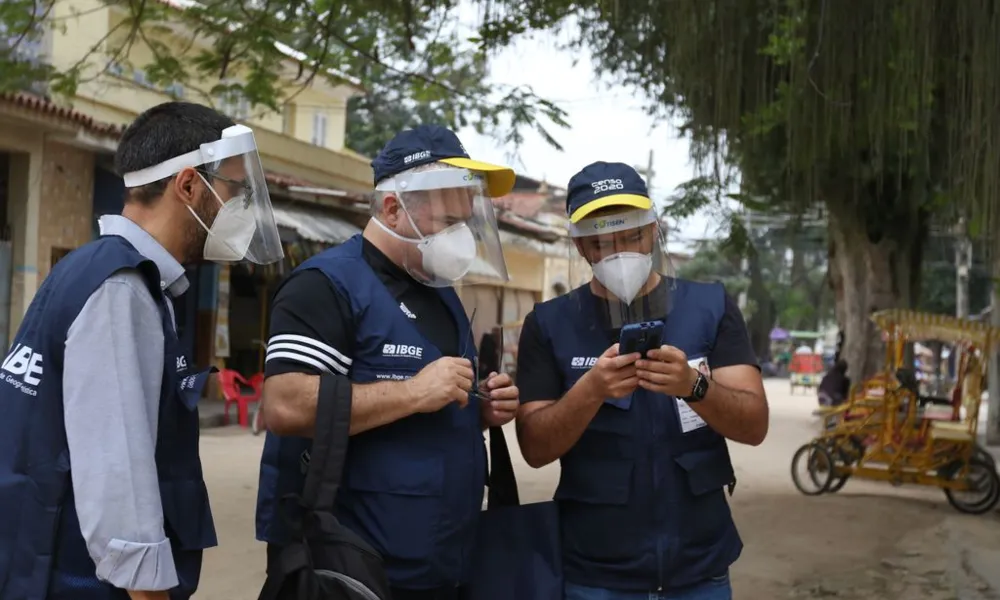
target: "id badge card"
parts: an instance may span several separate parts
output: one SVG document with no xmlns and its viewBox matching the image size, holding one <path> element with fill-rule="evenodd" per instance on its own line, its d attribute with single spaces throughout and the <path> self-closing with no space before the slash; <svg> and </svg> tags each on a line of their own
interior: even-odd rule
<svg viewBox="0 0 1000 600">
<path fill-rule="evenodd" d="M 679 398 L 675 398 L 677 406 L 679 421 L 682 433 L 688 433 L 706 427 L 707 423 L 692 409 L 688 403 Z M 711 377 L 711 372 L 707 361 L 707 357 L 701 357 L 688 360 L 689 366 L 698 370 L 707 377 Z"/>
</svg>

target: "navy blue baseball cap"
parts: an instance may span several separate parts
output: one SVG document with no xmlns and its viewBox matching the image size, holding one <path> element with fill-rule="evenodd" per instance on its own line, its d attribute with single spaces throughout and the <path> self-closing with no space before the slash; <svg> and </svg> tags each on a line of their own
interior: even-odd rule
<svg viewBox="0 0 1000 600">
<path fill-rule="evenodd" d="M 371 163 L 374 174 L 375 185 L 402 172 L 424 164 L 440 162 L 482 174 L 486 178 L 488 191 L 491 197 L 500 197 L 509 193 L 513 188 L 516 176 L 513 169 L 471 159 L 455 133 L 446 128 L 434 125 L 421 125 L 411 129 L 402 131 L 389 141 Z"/>
<path fill-rule="evenodd" d="M 622 163 L 594 162 L 581 170 L 570 179 L 567 192 L 567 213 L 572 223 L 576 223 L 599 209 L 610 207 L 628 207 L 647 210 L 652 209 L 652 202 L 649 196 L 646 183 L 633 167 Z"/>
</svg>

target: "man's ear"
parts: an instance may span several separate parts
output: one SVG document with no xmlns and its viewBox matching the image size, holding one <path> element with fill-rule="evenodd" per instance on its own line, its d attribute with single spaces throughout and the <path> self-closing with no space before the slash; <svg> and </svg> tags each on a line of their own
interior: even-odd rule
<svg viewBox="0 0 1000 600">
<path fill-rule="evenodd" d="M 399 213 L 400 205 L 397 197 L 393 194 L 385 194 L 381 200 L 382 205 L 380 212 L 383 218 L 383 220 L 389 227 L 394 228 L 399 217 Z"/>
<path fill-rule="evenodd" d="M 168 190 L 172 188 L 175 198 L 183 204 L 189 206 L 194 206 L 197 200 L 203 193 L 205 183 L 201 176 L 194 168 L 189 167 L 181 170 L 174 178 L 168 186 Z"/>
</svg>

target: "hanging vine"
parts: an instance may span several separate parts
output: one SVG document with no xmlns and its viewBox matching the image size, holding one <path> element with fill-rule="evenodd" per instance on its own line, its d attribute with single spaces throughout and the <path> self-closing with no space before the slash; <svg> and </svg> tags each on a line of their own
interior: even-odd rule
<svg viewBox="0 0 1000 600">
<path fill-rule="evenodd" d="M 602 70 L 647 93 L 651 112 L 681 116 L 706 173 L 715 172 L 719 163 L 739 169 L 750 185 L 763 178 L 773 190 L 775 168 L 762 174 L 747 157 L 765 151 L 777 158 L 785 198 L 775 198 L 797 208 L 828 200 L 830 186 L 850 184 L 851 193 L 838 196 L 837 205 L 871 222 L 874 236 L 917 209 L 954 215 L 960 206 L 973 215 L 974 232 L 1000 230 L 1000 18 L 1000 7 L 992 0 L 589 0 L 488 0 L 484 42 L 502 44 L 523 31 L 560 24 L 577 33 L 575 45 L 591 51 Z"/>
</svg>

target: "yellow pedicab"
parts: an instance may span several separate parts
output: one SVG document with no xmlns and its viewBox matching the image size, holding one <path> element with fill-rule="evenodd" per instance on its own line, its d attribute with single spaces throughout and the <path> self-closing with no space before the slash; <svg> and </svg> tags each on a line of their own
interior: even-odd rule
<svg viewBox="0 0 1000 600">
<path fill-rule="evenodd" d="M 822 411 L 826 430 L 795 453 L 792 463 L 792 479 L 803 494 L 814 495 L 838 491 L 850 477 L 886 481 L 898 486 L 906 483 L 937 486 L 943 489 L 951 505 L 961 512 L 979 514 L 989 511 L 1000 502 L 1000 480 L 993 457 L 976 443 L 979 412 L 989 355 L 1000 343 L 1000 330 L 979 322 L 940 315 L 891 309 L 874 314 L 872 318 L 885 334 L 887 356 L 884 370 L 853 389 L 849 400 L 845 405 Z M 912 341 L 929 339 L 951 343 L 961 352 L 955 387 L 946 399 L 921 396 L 913 371 L 903 366 L 906 344 Z M 808 477 L 802 477 L 798 470 L 804 458 Z"/>
</svg>

